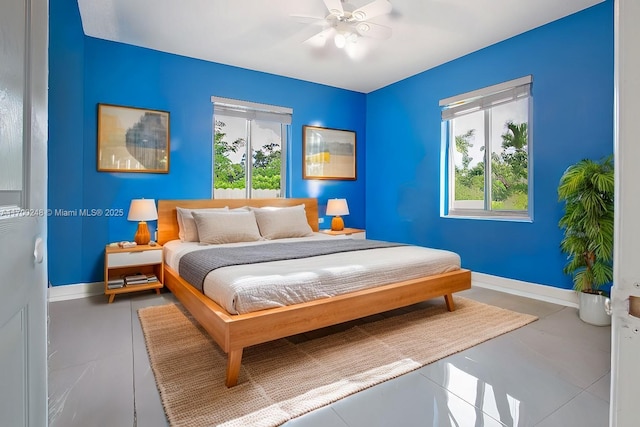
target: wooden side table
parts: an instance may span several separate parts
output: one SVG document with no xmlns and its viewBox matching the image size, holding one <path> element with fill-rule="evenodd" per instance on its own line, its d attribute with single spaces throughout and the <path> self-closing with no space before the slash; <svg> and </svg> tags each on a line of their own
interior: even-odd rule
<svg viewBox="0 0 640 427">
<path fill-rule="evenodd" d="M 163 257 L 162 246 L 139 245 L 131 248 L 122 248 L 107 245 L 105 249 L 105 270 L 104 277 L 105 293 L 109 298 L 109 303 L 113 302 L 116 295 L 133 292 L 148 290 L 155 290 L 159 294 L 160 290 L 163 286 Z M 131 277 L 136 275 L 146 275 L 148 279 L 146 283 L 128 283 L 122 282 L 127 276 Z"/>
</svg>

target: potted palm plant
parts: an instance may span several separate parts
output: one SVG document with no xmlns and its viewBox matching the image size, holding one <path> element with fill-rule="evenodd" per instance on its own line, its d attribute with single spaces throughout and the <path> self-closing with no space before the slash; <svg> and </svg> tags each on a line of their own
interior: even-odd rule
<svg viewBox="0 0 640 427">
<path fill-rule="evenodd" d="M 580 318 L 585 322 L 596 325 L 609 325 L 611 321 L 606 307 L 608 297 L 600 288 L 612 282 L 613 276 L 614 196 L 614 169 L 612 155 L 597 162 L 585 159 L 569 167 L 562 176 L 558 188 L 559 201 L 565 201 L 564 214 L 558 224 L 565 231 L 560 246 L 562 251 L 568 255 L 568 261 L 563 270 L 565 274 L 572 274 L 574 290 L 578 292 Z"/>
</svg>

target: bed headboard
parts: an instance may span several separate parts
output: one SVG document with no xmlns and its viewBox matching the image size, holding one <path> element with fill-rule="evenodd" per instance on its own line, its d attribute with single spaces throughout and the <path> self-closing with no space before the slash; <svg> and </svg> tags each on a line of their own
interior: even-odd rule
<svg viewBox="0 0 640 427">
<path fill-rule="evenodd" d="M 163 244 L 169 241 L 178 239 L 179 229 L 177 221 L 176 207 L 191 208 L 193 209 L 222 207 L 237 208 L 245 206 L 257 207 L 274 206 L 283 207 L 294 206 L 304 204 L 307 218 L 309 224 L 314 231 L 319 231 L 318 220 L 318 208 L 317 199 L 313 198 L 272 198 L 268 199 L 203 199 L 181 200 L 158 200 L 158 243 Z"/>
</svg>

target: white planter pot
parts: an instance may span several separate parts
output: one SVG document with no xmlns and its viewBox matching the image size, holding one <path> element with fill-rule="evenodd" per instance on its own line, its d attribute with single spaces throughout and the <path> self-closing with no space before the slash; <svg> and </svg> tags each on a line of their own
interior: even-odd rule
<svg viewBox="0 0 640 427">
<path fill-rule="evenodd" d="M 606 326 L 611 324 L 611 315 L 607 311 L 606 306 L 609 300 L 606 296 L 602 295 L 579 292 L 579 315 L 581 320 L 587 323 L 598 326 Z"/>
</svg>

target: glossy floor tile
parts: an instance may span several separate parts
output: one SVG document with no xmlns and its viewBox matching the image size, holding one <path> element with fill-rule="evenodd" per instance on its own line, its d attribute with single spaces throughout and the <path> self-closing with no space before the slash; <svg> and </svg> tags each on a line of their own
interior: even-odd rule
<svg viewBox="0 0 640 427">
<path fill-rule="evenodd" d="M 577 426 L 609 426 L 608 413 L 609 403 L 585 391 L 581 393 L 558 410 L 543 420 L 537 427 Z"/>
<path fill-rule="evenodd" d="M 601 427 L 607 425 L 610 375 L 610 328 L 590 326 L 580 321 L 575 309 L 476 287 L 460 295 L 497 306 L 538 316 L 539 321 L 404 375 L 343 399 L 286 423 L 285 427 L 466 426 L 564 426 Z M 168 425 L 149 364 L 137 312 L 142 307 L 176 301 L 169 292 L 159 295 L 144 293 L 120 296 L 110 305 L 103 296 L 49 303 L 49 379 L 50 427 L 93 426 L 113 426 L 160 427 Z"/>
<path fill-rule="evenodd" d="M 351 427 L 421 426 L 447 427 L 452 426 L 470 426 L 501 427 L 501 423 L 451 392 L 416 372 L 412 372 L 395 379 L 375 386 L 335 403 L 331 406 L 340 417 Z"/>
<path fill-rule="evenodd" d="M 502 336 L 462 352 L 421 368 L 419 372 L 466 401 L 507 425 L 535 425 L 581 392 L 581 388 L 559 374 L 553 361 L 540 357 L 540 353 L 531 351 L 531 347 L 507 336 Z"/>
</svg>

